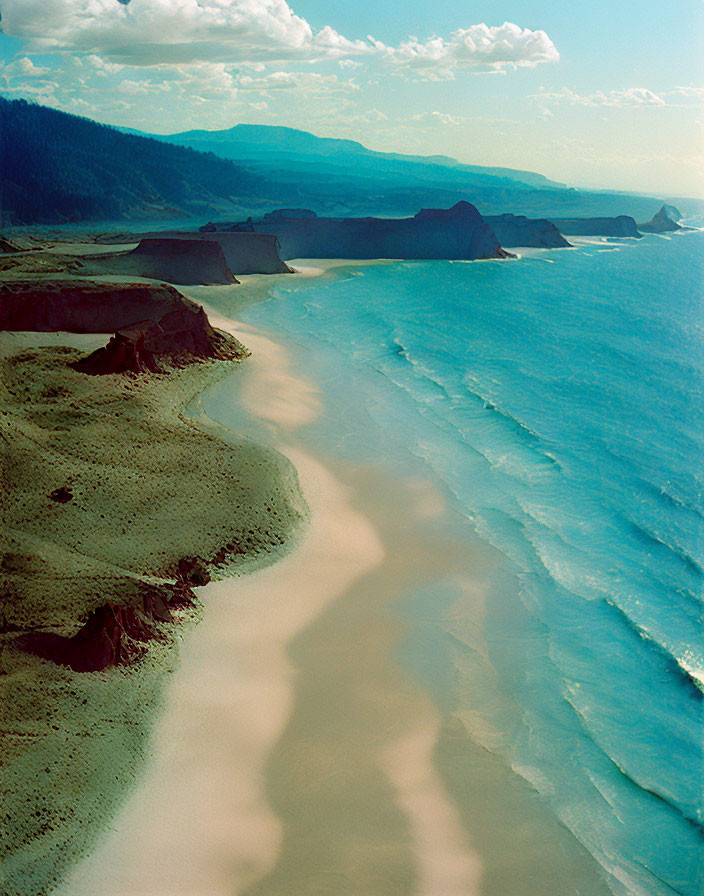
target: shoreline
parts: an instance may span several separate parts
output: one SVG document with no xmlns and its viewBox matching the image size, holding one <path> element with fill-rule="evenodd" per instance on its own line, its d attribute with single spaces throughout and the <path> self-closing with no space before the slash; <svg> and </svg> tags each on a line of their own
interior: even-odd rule
<svg viewBox="0 0 704 896">
<path fill-rule="evenodd" d="M 286 654 L 286 646 L 326 605 L 341 595 L 350 582 L 381 562 L 382 550 L 373 528 L 348 506 L 346 492 L 320 464 L 303 454 L 293 454 L 311 511 L 311 524 L 296 550 L 278 563 L 244 577 L 212 583 L 200 592 L 205 617 L 190 631 L 165 697 L 165 711 L 159 718 L 152 741 L 152 759 L 126 805 L 92 855 L 79 865 L 56 892 L 57 896 L 94 896 L 98 884 L 102 896 L 141 892 L 228 895 L 252 883 L 271 868 L 280 845 L 281 827 L 269 808 L 266 794 L 265 763 L 289 716 L 296 673 Z M 316 582 L 310 585 L 311 569 L 317 570 Z M 174 839 L 180 840 L 178 854 L 173 853 Z M 303 595 L 303 600 L 291 601 L 292 593 Z"/>
<path fill-rule="evenodd" d="M 257 408 L 276 448 L 294 463 L 312 515 L 309 527 L 293 553 L 271 566 L 240 578 L 211 583 L 200 593 L 205 614 L 181 648 L 179 665 L 170 682 L 152 742 L 152 758 L 135 790 L 92 855 L 74 868 L 56 896 L 93 896 L 99 880 L 101 896 L 143 892 L 216 896 L 253 891 L 284 870 L 282 888 L 263 892 L 296 892 L 287 863 L 291 847 L 286 815 L 270 806 L 286 789 L 271 781 L 277 753 L 289 743 L 288 728 L 295 723 L 301 667 L 290 652 L 307 641 L 312 626 L 354 604 L 360 607 L 375 634 L 369 661 L 382 677 L 372 684 L 394 721 L 389 731 L 378 712 L 354 703 L 349 723 L 340 726 L 337 750 L 351 733 L 350 724 L 362 726 L 348 742 L 358 748 L 339 757 L 352 783 L 358 773 L 373 817 L 377 801 L 384 825 L 372 824 L 367 874 L 379 874 L 404 893 L 419 885 L 418 893 L 464 896 L 478 891 L 479 864 L 431 757 L 440 736 L 440 716 L 421 688 L 400 670 L 393 656 L 393 644 L 402 640 L 403 624 L 388 608 L 401 594 L 399 558 L 416 574 L 422 566 L 430 578 L 447 564 L 462 565 L 456 548 L 446 545 L 437 554 L 417 537 L 407 540 L 408 527 L 394 533 L 393 509 L 404 502 L 408 516 L 431 520 L 443 512 L 443 500 L 427 483 L 409 483 L 407 488 L 380 480 L 373 470 L 348 471 L 320 462 L 296 445 L 292 433 L 321 414 L 316 387 L 292 373 L 286 349 L 257 330 L 212 314 L 213 324 L 243 339 L 254 350 L 232 400 L 250 414 Z M 327 634 L 311 654 L 328 666 L 329 682 L 335 682 L 339 664 Z M 379 500 L 380 489 L 392 511 L 372 522 L 363 508 Z M 341 645 L 340 662 L 352 672 L 359 639 Z M 163 861 L 178 831 L 190 831 L 167 866 Z M 358 739 L 362 731 L 380 741 L 366 758 Z M 334 835 L 334 818 L 319 831 L 322 842 Z M 311 880 L 324 873 L 325 859 L 308 868 Z M 355 598 L 370 581 L 373 604 Z M 352 892 L 363 892 L 366 878 L 352 875 Z M 313 759 L 326 749 L 324 740 L 316 738 Z M 304 793 L 320 775 L 304 775 Z M 303 771 L 302 755 L 285 767 Z M 278 398 L 262 405 L 274 383 Z M 411 560 L 414 551 L 425 556 L 420 567 Z M 379 836 L 387 844 L 380 852 Z"/>
<path fill-rule="evenodd" d="M 393 479 L 370 466 L 354 467 L 326 457 L 322 464 L 306 445 L 305 427 L 324 414 L 322 387 L 298 374 L 299 359 L 261 329 L 213 315 L 213 324 L 241 337 L 254 353 L 229 389 L 217 389 L 216 404 L 196 400 L 188 411 L 227 438 L 214 407 L 236 431 L 254 426 L 253 436 L 294 460 L 313 513 L 311 528 L 292 555 L 260 572 L 212 585 L 204 597 L 204 620 L 189 634 L 158 724 L 145 774 L 94 853 L 76 868 L 56 896 L 182 896 L 286 896 L 300 892 L 334 893 L 338 896 L 385 893 L 421 896 L 543 896 L 560 893 L 565 873 L 591 893 L 607 892 L 595 879 L 591 858 L 541 803 L 538 793 L 502 759 L 472 741 L 452 700 L 450 657 L 431 659 L 453 627 L 457 596 L 462 595 L 461 624 L 480 638 L 494 558 L 463 538 L 444 496 L 423 477 Z M 320 500 L 327 503 L 330 523 L 321 527 Z M 512 829 L 517 817 L 526 828 L 518 842 Z M 330 530 L 339 534 L 338 551 L 330 551 Z M 479 691 L 476 713 L 485 712 Z"/>
<path fill-rule="evenodd" d="M 7 591 L 3 614 L 0 734 L 3 746 L 2 780 L 14 833 L 3 837 L 2 891 L 8 894 L 50 892 L 71 865 L 80 861 L 132 791 L 141 768 L 151 727 L 163 704 L 163 687 L 176 663 L 180 644 L 202 611 L 202 603 L 179 585 L 181 559 L 201 554 L 211 565 L 214 579 L 223 575 L 225 562 L 232 572 L 253 570 L 278 555 L 305 513 L 293 467 L 277 453 L 239 437 L 227 444 L 183 415 L 193 396 L 235 368 L 222 361 L 173 369 L 167 375 L 91 377 L 74 370 L 67 364 L 109 337 L 46 333 L 2 333 L 0 343 L 3 365 L 4 439 L 7 459 L 6 486 L 16 496 L 15 509 L 5 504 L 4 581 Z M 26 632 L 72 653 L 53 662 L 19 649 Z"/>
</svg>

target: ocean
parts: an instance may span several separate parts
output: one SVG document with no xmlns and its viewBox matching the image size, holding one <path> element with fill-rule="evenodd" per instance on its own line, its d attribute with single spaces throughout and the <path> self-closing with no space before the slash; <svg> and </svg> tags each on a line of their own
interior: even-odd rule
<svg viewBox="0 0 704 896">
<path fill-rule="evenodd" d="M 702 622 L 704 559 L 704 231 L 631 240 L 584 240 L 572 249 L 523 251 L 516 260 L 477 262 L 403 262 L 341 268 L 315 280 L 279 279 L 267 299 L 237 315 L 293 347 L 311 379 L 323 386 L 325 418 L 308 428 L 307 440 L 323 453 L 346 462 L 376 464 L 393 476 L 421 474 L 438 485 L 464 522 L 467 540 L 490 546 L 498 560 L 486 589 L 480 623 L 463 606 L 463 591 L 451 577 L 405 600 L 407 619 L 433 617 L 432 637 L 411 627 L 398 659 L 424 685 L 444 714 L 460 720 L 470 740 L 494 754 L 537 792 L 542 803 L 595 860 L 613 894 L 700 896 L 704 889 L 704 648 Z"/>
</svg>

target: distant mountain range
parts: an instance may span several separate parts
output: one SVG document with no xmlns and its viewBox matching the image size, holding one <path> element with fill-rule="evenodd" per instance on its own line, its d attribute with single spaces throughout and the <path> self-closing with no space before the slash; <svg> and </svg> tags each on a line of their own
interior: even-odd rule
<svg viewBox="0 0 704 896">
<path fill-rule="evenodd" d="M 409 216 L 423 208 L 447 208 L 462 200 L 472 202 L 482 214 L 495 215 L 509 212 L 542 218 L 559 217 L 627 215 L 647 221 L 668 197 L 652 198 L 639 195 L 576 190 L 533 172 L 467 165 L 445 156 L 421 157 L 371 151 L 356 141 L 316 137 L 310 133 L 282 127 L 239 125 L 223 131 L 194 131 L 164 136 L 114 128 L 27 102 L 0 98 L 0 220 L 6 224 L 189 219 L 195 221 L 242 219 L 282 207 L 308 208 L 327 216 Z M 685 215 L 704 212 L 704 201 L 676 201 Z"/>
<path fill-rule="evenodd" d="M 552 181 L 540 174 L 507 168 L 466 165 L 448 156 L 419 156 L 379 152 L 366 148 L 363 144 L 351 140 L 319 137 L 307 132 L 286 127 L 240 124 L 226 130 L 216 131 L 195 130 L 166 136 L 143 134 L 163 141 L 215 154 L 247 165 L 270 170 L 274 163 L 290 170 L 300 169 L 307 172 L 313 162 L 317 166 L 322 163 L 328 174 L 339 174 L 341 168 L 353 166 L 358 176 L 372 176 L 390 180 L 397 179 L 407 185 L 410 171 L 430 182 L 455 184 L 460 176 L 463 184 L 474 184 L 478 186 L 511 186 L 515 184 L 538 189 L 566 189 L 566 185 Z"/>
</svg>

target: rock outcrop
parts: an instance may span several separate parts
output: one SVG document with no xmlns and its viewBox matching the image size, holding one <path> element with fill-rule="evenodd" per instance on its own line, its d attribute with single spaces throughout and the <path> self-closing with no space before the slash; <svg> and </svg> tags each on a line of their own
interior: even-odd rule
<svg viewBox="0 0 704 896">
<path fill-rule="evenodd" d="M 137 247 L 129 252 L 112 253 L 100 256 L 86 256 L 83 262 L 85 273 L 134 276 L 164 281 L 179 285 L 223 285 L 239 283 L 227 263 L 219 243 L 214 240 L 198 240 L 165 237 L 161 238 L 143 238 Z"/>
<path fill-rule="evenodd" d="M 652 233 L 664 233 L 675 232 L 687 229 L 677 222 L 681 216 L 678 210 L 672 206 L 663 205 L 650 221 L 638 224 L 639 229 L 643 232 Z"/>
<path fill-rule="evenodd" d="M 247 222 L 240 227 L 252 226 L 255 232 L 272 234 L 280 241 L 282 258 L 417 259 L 441 259 L 466 260 L 507 257 L 492 229 L 473 205 L 463 201 L 448 209 L 424 209 L 412 218 L 325 218 L 313 217 L 293 218 L 274 215 L 257 222 Z"/>
<path fill-rule="evenodd" d="M 291 268 L 282 261 L 275 236 L 266 233 L 244 232 L 228 232 L 226 227 L 208 224 L 198 232 L 180 231 L 153 232 L 138 234 L 122 233 L 102 236 L 99 241 L 104 242 L 118 243 L 154 240 L 198 241 L 197 245 L 201 243 L 219 245 L 227 266 L 233 275 L 293 273 Z"/>
<path fill-rule="evenodd" d="M 66 636 L 51 632 L 31 632 L 18 637 L 14 643 L 23 651 L 68 667 L 77 672 L 96 672 L 112 666 L 132 664 L 142 656 L 148 643 L 159 636 L 158 625 L 175 622 L 174 612 L 194 605 L 195 595 L 193 588 L 207 584 L 211 578 L 206 565 L 200 558 L 184 557 L 178 562 L 173 581 L 162 585 L 143 585 L 137 603 L 127 606 L 111 603 L 103 604 L 92 611 L 85 622 L 74 635 Z"/>
<path fill-rule="evenodd" d="M 84 373 L 95 375 L 130 373 L 159 372 L 157 361 L 153 354 L 146 348 L 144 332 L 118 331 L 110 340 L 106 346 L 97 350 L 88 356 L 72 364 L 74 368 Z"/>
<path fill-rule="evenodd" d="M 501 245 L 505 248 L 525 247 L 544 248 L 560 248 L 569 247 L 570 243 L 566 240 L 555 225 L 546 219 L 530 219 L 522 215 L 505 214 L 498 216 L 485 216 L 485 220 L 495 233 Z"/>
<path fill-rule="evenodd" d="M 148 320 L 136 323 L 117 332 L 107 345 L 73 364 L 74 368 L 82 372 L 94 375 L 131 372 L 136 373 L 161 371 L 159 359 L 168 358 L 171 364 L 182 365 L 197 359 L 218 359 L 233 360 L 242 356 L 241 346 L 229 337 L 215 330 L 210 324 L 204 309 L 183 307 L 169 312 L 157 321 Z"/>
<path fill-rule="evenodd" d="M 166 313 L 184 305 L 196 309 L 197 305 L 186 298 L 173 287 L 161 284 L 99 283 L 83 280 L 53 280 L 23 279 L 0 283 L 0 330 L 52 332 L 61 330 L 77 333 L 113 333 L 137 321 L 161 319 Z"/>
<path fill-rule="evenodd" d="M 7 254 L 16 253 L 20 251 L 20 249 L 12 243 L 4 238 L 0 237 L 0 254 Z"/>
<path fill-rule="evenodd" d="M 566 236 L 598 236 L 639 238 L 643 235 L 639 232 L 635 219 L 630 216 L 621 215 L 613 218 L 573 218 L 569 219 L 555 218 L 550 219 L 560 232 Z"/>
<path fill-rule="evenodd" d="M 77 333 L 116 333 L 109 343 L 75 364 L 76 369 L 93 374 L 159 371 L 159 358 L 168 358 L 171 363 L 182 364 L 198 359 L 236 359 L 244 356 L 245 350 L 236 340 L 212 327 L 203 308 L 188 299 L 172 287 L 153 284 L 101 284 L 82 281 L 17 281 L 0 285 L 0 330 L 49 332 L 66 331 Z"/>
</svg>

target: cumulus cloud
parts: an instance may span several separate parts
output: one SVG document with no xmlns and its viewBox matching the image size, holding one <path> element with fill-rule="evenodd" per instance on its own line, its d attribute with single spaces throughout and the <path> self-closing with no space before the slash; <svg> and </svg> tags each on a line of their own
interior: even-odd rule
<svg viewBox="0 0 704 896">
<path fill-rule="evenodd" d="M 590 94 L 582 95 L 568 88 L 555 92 L 543 91 L 533 98 L 543 102 L 565 102 L 570 104 L 597 107 L 617 107 L 662 106 L 666 104 L 662 97 L 648 89 L 643 87 L 632 87 L 634 88 L 617 89 L 606 91 L 600 90 Z"/>
<path fill-rule="evenodd" d="M 449 38 L 435 37 L 425 41 L 412 37 L 393 48 L 370 37 L 366 40 L 350 40 L 328 25 L 315 33 L 306 19 L 296 15 L 285 0 L 102 0 L 1 0 L 3 33 L 31 41 L 33 49 L 93 53 L 113 63 L 138 65 L 181 64 L 202 61 L 239 62 L 301 60 L 379 60 L 398 69 L 408 69 L 425 78 L 449 77 L 453 71 L 464 68 L 503 69 L 557 61 L 560 55 L 545 31 L 532 31 L 507 22 L 500 26 L 475 25 L 454 31 Z"/>
<path fill-rule="evenodd" d="M 323 58 L 370 52 L 367 42 L 348 40 L 328 26 L 315 34 L 305 19 L 296 15 L 284 0 L 133 0 L 123 5 L 113 0 L 2 0 L 2 29 L 6 34 L 30 40 L 36 48 L 92 52 L 114 61 L 148 65 L 166 62 L 181 63 L 202 60 L 225 60 L 285 58 Z"/>
<path fill-rule="evenodd" d="M 557 62 L 560 58 L 556 47 L 545 31 L 539 30 L 533 31 L 507 22 L 500 26 L 474 25 L 468 28 L 455 30 L 447 40 L 437 36 L 423 42 L 412 36 L 397 48 L 389 48 L 374 41 L 376 48 L 396 65 L 430 76 L 450 76 L 455 70 L 468 68 L 503 69 L 510 67 L 532 67 L 542 63 Z"/>
</svg>

